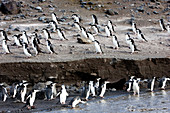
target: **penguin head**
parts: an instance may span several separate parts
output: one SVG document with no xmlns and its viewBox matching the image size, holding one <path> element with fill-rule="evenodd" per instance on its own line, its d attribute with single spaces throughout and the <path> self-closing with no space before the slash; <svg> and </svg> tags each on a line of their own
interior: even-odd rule
<svg viewBox="0 0 170 113">
<path fill-rule="evenodd" d="M 79 16 L 76 14 L 72 14 L 71 18 L 72 16 L 72 18 L 77 17 Z"/>
<path fill-rule="evenodd" d="M 65 89 L 65 85 L 62 85 L 61 88 L 64 89 Z"/>
<path fill-rule="evenodd" d="M 108 24 L 111 24 L 112 26 L 112 21 L 110 20 L 108 20 Z"/>
</svg>

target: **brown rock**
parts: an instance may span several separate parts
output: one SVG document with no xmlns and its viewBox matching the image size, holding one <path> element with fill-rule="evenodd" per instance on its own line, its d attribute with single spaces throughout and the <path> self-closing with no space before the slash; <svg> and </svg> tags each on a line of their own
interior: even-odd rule
<svg viewBox="0 0 170 113">
<path fill-rule="evenodd" d="M 86 38 L 77 38 L 78 43 L 85 44 L 91 44 L 92 42 L 90 39 Z"/>
</svg>

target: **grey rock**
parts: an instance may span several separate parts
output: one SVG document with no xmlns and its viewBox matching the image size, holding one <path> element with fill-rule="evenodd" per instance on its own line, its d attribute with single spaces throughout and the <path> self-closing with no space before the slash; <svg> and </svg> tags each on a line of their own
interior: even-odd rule
<svg viewBox="0 0 170 113">
<path fill-rule="evenodd" d="M 34 9 L 38 10 L 42 10 L 43 9 L 39 6 L 38 6 Z"/>
<path fill-rule="evenodd" d="M 137 10 L 140 12 L 144 12 L 144 6 L 141 6 L 137 7 Z"/>
<path fill-rule="evenodd" d="M 6 16 L 5 15 L 4 20 L 8 21 L 12 20 L 10 16 Z"/>
<path fill-rule="evenodd" d="M 38 19 L 39 21 L 43 21 L 47 18 L 44 16 L 40 17 Z"/>
<path fill-rule="evenodd" d="M 153 11 L 154 14 L 160 14 L 156 11 Z"/>
<path fill-rule="evenodd" d="M 118 15 L 119 13 L 118 12 L 111 9 L 109 9 L 105 11 L 106 14 L 111 15 Z"/>
</svg>

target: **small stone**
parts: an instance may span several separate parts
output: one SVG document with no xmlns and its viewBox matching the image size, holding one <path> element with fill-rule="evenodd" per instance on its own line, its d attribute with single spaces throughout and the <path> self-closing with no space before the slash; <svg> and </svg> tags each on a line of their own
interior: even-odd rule
<svg viewBox="0 0 170 113">
<path fill-rule="evenodd" d="M 137 6 L 137 10 L 140 12 L 144 12 L 144 7 L 142 6 L 138 7 Z"/>
<path fill-rule="evenodd" d="M 156 11 L 153 11 L 154 14 L 160 14 Z"/>
<path fill-rule="evenodd" d="M 106 14 L 111 15 L 117 15 L 120 14 L 116 11 L 111 10 L 113 9 L 109 9 L 105 11 Z"/>
<path fill-rule="evenodd" d="M 45 20 L 45 16 L 41 16 L 43 17 L 39 17 L 38 20 L 40 21 L 44 21 Z"/>
<path fill-rule="evenodd" d="M 9 21 L 11 20 L 11 17 L 10 16 L 6 16 L 5 15 L 4 20 Z"/>
<path fill-rule="evenodd" d="M 43 9 L 39 6 L 38 6 L 34 9 L 38 10 L 42 10 Z"/>
</svg>

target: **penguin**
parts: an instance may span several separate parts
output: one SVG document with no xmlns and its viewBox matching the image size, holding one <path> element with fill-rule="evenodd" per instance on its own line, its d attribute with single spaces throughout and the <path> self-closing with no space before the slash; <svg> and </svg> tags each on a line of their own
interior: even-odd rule
<svg viewBox="0 0 170 113">
<path fill-rule="evenodd" d="M 170 81 L 170 78 L 162 77 L 159 82 L 159 87 L 163 90 L 165 90 L 166 83 L 169 79 Z"/>
<path fill-rule="evenodd" d="M 73 14 L 72 17 L 74 21 L 75 22 L 80 23 L 80 19 L 78 15 L 77 14 Z"/>
<path fill-rule="evenodd" d="M 34 50 L 36 55 L 37 55 L 42 52 L 40 47 L 39 46 L 35 36 L 32 36 L 31 40 L 32 46 L 32 47 Z"/>
<path fill-rule="evenodd" d="M 21 47 L 22 46 L 22 42 L 20 38 L 22 35 L 23 34 L 20 34 L 12 36 L 14 37 L 15 43 L 18 47 Z"/>
<path fill-rule="evenodd" d="M 87 32 L 88 38 L 93 41 L 95 40 L 93 34 L 91 32 Z"/>
<path fill-rule="evenodd" d="M 107 37 L 113 36 L 112 35 L 112 33 L 108 26 L 109 25 L 105 25 L 105 32 Z"/>
<path fill-rule="evenodd" d="M 118 49 L 120 46 L 118 41 L 116 35 L 113 35 L 112 38 L 113 44 L 115 47 L 115 49 Z"/>
<path fill-rule="evenodd" d="M 33 90 L 31 91 L 30 92 L 27 97 L 26 100 L 26 105 L 25 106 L 29 109 L 33 109 L 34 107 L 35 109 L 34 104 L 36 97 L 36 93 L 40 91 L 40 90 L 31 89 Z"/>
<path fill-rule="evenodd" d="M 99 96 L 102 98 L 104 98 L 104 95 L 106 91 L 106 84 L 111 82 L 107 81 L 104 81 L 104 84 L 101 85 L 101 91 Z"/>
<path fill-rule="evenodd" d="M 32 57 L 32 55 L 29 49 L 28 48 L 28 44 L 27 43 L 23 43 L 23 48 L 24 54 L 28 57 Z"/>
<path fill-rule="evenodd" d="M 131 92 L 130 91 L 132 88 L 133 84 L 133 80 L 135 76 L 131 76 L 128 82 L 128 85 L 127 92 Z"/>
<path fill-rule="evenodd" d="M 58 54 L 54 51 L 53 46 L 49 40 L 46 40 L 46 44 L 47 48 L 51 55 L 53 53 Z"/>
<path fill-rule="evenodd" d="M 74 108 L 80 103 L 85 103 L 84 100 L 83 102 L 79 96 L 77 96 L 75 97 L 70 101 L 69 106 L 70 104 L 72 108 Z"/>
<path fill-rule="evenodd" d="M 5 39 L 6 41 L 10 41 L 7 36 L 6 32 L 4 30 L 0 30 L 1 35 L 2 39 Z"/>
<path fill-rule="evenodd" d="M 138 82 L 139 84 L 139 80 L 135 79 L 133 79 L 133 87 L 132 88 L 135 96 L 136 94 L 139 95 L 140 89 Z"/>
<path fill-rule="evenodd" d="M 5 102 L 8 96 L 7 90 L 5 86 L 2 84 L 0 84 L 0 100 L 4 102 Z"/>
<path fill-rule="evenodd" d="M 55 23 L 57 26 L 59 24 L 57 20 L 56 14 L 54 12 L 51 14 L 52 18 L 52 19 Z"/>
<path fill-rule="evenodd" d="M 96 16 L 97 15 L 92 14 L 92 22 L 93 20 L 92 25 L 98 25 L 98 20 Z"/>
<path fill-rule="evenodd" d="M 129 34 L 130 33 L 126 33 L 125 35 L 125 39 L 127 44 L 131 44 L 130 43 L 131 39 L 130 41 L 131 38 Z"/>
<path fill-rule="evenodd" d="M 95 88 L 93 82 L 94 81 L 90 81 L 89 83 L 90 87 L 90 91 L 91 91 L 93 97 L 97 96 L 96 95 L 95 92 Z"/>
<path fill-rule="evenodd" d="M 147 42 L 148 42 L 145 38 L 143 34 L 140 29 L 138 29 L 136 30 L 137 34 L 137 38 L 140 40 L 143 40 Z"/>
<path fill-rule="evenodd" d="M 115 32 L 113 25 L 111 20 L 109 20 L 107 25 L 109 29 L 109 31 L 110 29 L 112 33 Z"/>
<path fill-rule="evenodd" d="M 155 82 L 155 78 L 157 77 L 153 77 L 153 79 L 149 80 L 148 81 L 148 88 L 152 93 L 153 91 Z"/>
<path fill-rule="evenodd" d="M 63 31 L 59 28 L 57 28 L 58 35 L 61 41 L 62 40 L 68 40 L 65 36 Z"/>
<path fill-rule="evenodd" d="M 7 46 L 7 42 L 4 38 L 2 41 L 2 47 L 5 52 L 4 54 L 10 54 L 11 52 L 8 45 Z"/>
<path fill-rule="evenodd" d="M 25 103 L 25 98 L 27 91 L 27 87 L 28 83 L 21 83 L 23 84 L 19 87 L 21 88 L 20 91 L 21 95 L 20 93 L 21 97 L 21 102 Z"/>
<path fill-rule="evenodd" d="M 75 26 L 77 30 L 78 28 L 78 31 L 81 31 L 81 27 L 79 23 L 78 22 L 74 22 L 74 26 Z"/>
<path fill-rule="evenodd" d="M 170 32 L 170 24 L 167 24 L 167 30 L 169 34 Z"/>
<path fill-rule="evenodd" d="M 82 26 L 81 31 L 82 37 L 87 38 L 89 37 L 85 28 L 83 27 Z"/>
<path fill-rule="evenodd" d="M 38 34 L 35 32 L 31 33 L 35 36 L 35 39 L 38 44 L 41 44 Z"/>
<path fill-rule="evenodd" d="M 23 31 L 22 34 L 23 43 L 29 44 L 28 36 L 27 35 L 26 31 Z"/>
<path fill-rule="evenodd" d="M 101 78 L 97 78 L 94 83 L 94 84 L 96 95 L 98 95 L 99 91 L 100 82 L 98 82 L 102 79 Z"/>
<path fill-rule="evenodd" d="M 100 44 L 99 41 L 95 40 L 94 39 L 94 43 L 97 55 L 98 54 L 103 54 L 105 52 L 103 52 Z"/>
<path fill-rule="evenodd" d="M 85 99 L 87 102 L 90 95 L 90 88 L 91 90 L 90 86 L 91 87 L 89 83 L 88 86 L 87 85 L 85 95 Z"/>
<path fill-rule="evenodd" d="M 58 27 L 55 21 L 50 21 L 49 24 L 50 25 L 52 26 L 52 32 L 56 32 L 56 30 Z"/>
<path fill-rule="evenodd" d="M 133 39 L 130 39 L 130 41 L 129 45 L 131 50 L 131 54 L 132 54 L 137 51 L 139 51 L 136 47 L 135 43 Z"/>
<path fill-rule="evenodd" d="M 96 25 L 91 25 L 91 27 L 94 31 L 96 36 L 99 32 L 100 32 L 98 26 Z"/>
<path fill-rule="evenodd" d="M 17 83 L 13 83 L 10 89 L 10 95 L 12 98 L 16 98 L 17 91 L 19 84 Z"/>
<path fill-rule="evenodd" d="M 52 39 L 50 34 L 48 30 L 45 28 L 43 28 L 42 31 L 44 32 L 45 38 L 46 40 L 51 39 Z"/>
<path fill-rule="evenodd" d="M 45 96 L 47 100 L 52 100 L 52 94 L 53 96 L 52 91 L 52 85 L 50 84 L 51 85 L 47 85 L 45 91 Z"/>
<path fill-rule="evenodd" d="M 90 87 L 89 82 L 87 82 L 83 81 L 83 85 L 82 89 L 81 98 L 82 98 L 87 101 L 89 97 L 90 93 Z"/>
<path fill-rule="evenodd" d="M 62 87 L 60 94 L 60 102 L 61 104 L 65 104 L 66 100 L 66 97 L 69 96 L 69 95 L 66 90 L 65 87 L 65 85 L 60 86 Z"/>
<path fill-rule="evenodd" d="M 160 26 L 162 31 L 167 31 L 167 30 L 164 23 L 163 19 L 160 19 L 159 22 Z"/>
<path fill-rule="evenodd" d="M 136 34 L 137 27 L 135 22 L 132 22 L 132 31 Z"/>
</svg>

